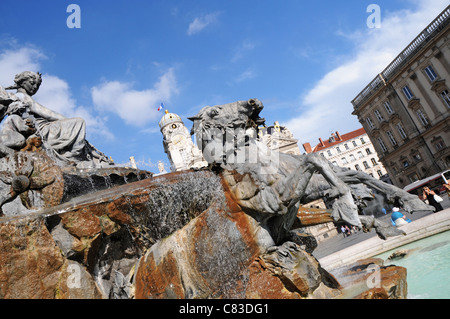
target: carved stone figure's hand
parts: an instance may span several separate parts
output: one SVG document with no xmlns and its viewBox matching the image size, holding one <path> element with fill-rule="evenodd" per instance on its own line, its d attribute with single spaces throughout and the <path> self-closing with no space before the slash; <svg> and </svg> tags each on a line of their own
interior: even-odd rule
<svg viewBox="0 0 450 319">
<path fill-rule="evenodd" d="M 8 108 L 7 113 L 9 115 L 14 114 L 21 113 L 25 111 L 26 105 L 21 101 L 16 101 L 12 103 L 11 103 Z"/>
</svg>

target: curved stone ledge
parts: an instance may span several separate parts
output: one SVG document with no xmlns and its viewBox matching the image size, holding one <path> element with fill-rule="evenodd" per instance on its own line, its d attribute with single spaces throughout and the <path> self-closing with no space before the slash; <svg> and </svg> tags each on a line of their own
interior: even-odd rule
<svg viewBox="0 0 450 319">
<path fill-rule="evenodd" d="M 319 261 L 323 268 L 330 270 L 356 261 L 362 259 L 368 258 L 409 243 L 421 239 L 450 229 L 450 208 L 434 214 L 421 218 L 399 228 L 405 231 L 406 235 L 393 237 L 383 240 L 377 237 L 373 237 L 347 248 L 341 250 L 337 252 L 319 259 Z"/>
</svg>

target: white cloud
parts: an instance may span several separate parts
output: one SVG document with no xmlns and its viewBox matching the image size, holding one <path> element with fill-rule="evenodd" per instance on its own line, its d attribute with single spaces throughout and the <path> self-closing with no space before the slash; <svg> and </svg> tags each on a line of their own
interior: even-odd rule
<svg viewBox="0 0 450 319">
<path fill-rule="evenodd" d="M 41 87 L 38 92 L 34 97 L 35 100 L 46 107 L 65 116 L 72 116 L 75 111 L 76 107 L 76 102 L 71 96 L 70 90 L 69 86 L 67 82 L 57 77 L 52 75 L 45 74 L 42 76 L 43 80 Z"/>
<path fill-rule="evenodd" d="M 30 46 L 15 49 L 3 50 L 0 54 L 0 85 L 4 87 L 9 86 L 14 84 L 14 76 L 17 74 L 26 70 L 38 72 L 40 67 L 40 61 L 46 58 L 44 54 L 37 49 Z"/>
<path fill-rule="evenodd" d="M 240 74 L 236 77 L 235 82 L 239 82 L 238 83 L 246 80 L 254 78 L 256 76 L 256 72 L 254 70 L 250 69 L 246 69 L 245 71 Z"/>
<path fill-rule="evenodd" d="M 242 59 L 248 52 L 252 51 L 255 47 L 256 46 L 254 42 L 247 40 L 245 40 L 235 51 L 232 58 L 231 57 L 231 62 L 237 62 L 237 61 Z"/>
<path fill-rule="evenodd" d="M 95 106 L 100 110 L 115 113 L 128 124 L 139 126 L 143 126 L 151 120 L 161 116 L 156 110 L 160 103 L 170 100 L 171 96 L 178 92 L 174 69 L 170 68 L 167 72 L 163 74 L 153 88 L 140 91 L 132 89 L 131 83 L 125 83 L 117 81 L 109 81 L 102 84 L 91 89 L 92 98 Z"/>
<path fill-rule="evenodd" d="M 96 116 L 85 107 L 77 106 L 75 99 L 72 98 L 70 88 L 67 82 L 56 76 L 48 74 L 43 74 L 43 80 L 39 90 L 33 98 L 42 105 L 67 117 L 81 117 L 85 119 L 87 127 L 87 134 L 98 134 L 105 138 L 112 139 L 113 135 L 106 126 L 106 119 Z M 14 76 L 24 71 L 41 71 L 41 61 L 47 58 L 41 50 L 31 46 L 25 46 L 19 47 L 13 40 L 8 44 L 13 48 L 0 52 L 0 85 L 6 87 L 14 84 Z"/>
<path fill-rule="evenodd" d="M 228 86 L 233 86 L 235 85 L 254 78 L 257 76 L 257 72 L 253 69 L 251 68 L 247 68 L 242 72 L 236 76 L 235 76 L 226 82 Z"/>
<path fill-rule="evenodd" d="M 422 0 L 411 2 L 416 5 L 414 9 L 391 12 L 381 16 L 381 28 L 358 30 L 353 33 L 344 35 L 355 41 L 355 51 L 351 56 L 320 79 L 311 90 L 302 95 L 300 101 L 302 113 L 298 116 L 284 123 L 293 133 L 300 143 L 309 142 L 313 145 L 317 144 L 319 137 L 326 138 L 333 132 L 337 130 L 342 134 L 361 127 L 356 117 L 350 114 L 353 110 L 351 100 L 379 73 L 441 12 L 448 4 L 446 0 Z"/>
<path fill-rule="evenodd" d="M 204 29 L 209 25 L 217 22 L 220 12 L 215 12 L 213 13 L 207 14 L 201 17 L 198 17 L 193 20 L 189 25 L 187 32 L 188 35 L 193 35 L 197 33 L 198 33 Z"/>
</svg>

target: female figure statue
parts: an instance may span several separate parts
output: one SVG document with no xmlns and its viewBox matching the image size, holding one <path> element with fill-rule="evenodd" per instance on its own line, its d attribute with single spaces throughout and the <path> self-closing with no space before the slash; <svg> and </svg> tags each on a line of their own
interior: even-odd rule
<svg viewBox="0 0 450 319">
<path fill-rule="evenodd" d="M 8 106 L 9 116 L 4 125 L 5 127 L 1 134 L 0 141 L 9 146 L 8 141 L 4 141 L 12 134 L 8 132 L 16 130 L 21 133 L 28 128 L 25 121 L 21 116 L 26 110 L 34 119 L 34 123 L 37 133 L 41 138 L 47 151 L 50 151 L 53 156 L 66 164 L 91 167 L 105 166 L 105 164 L 110 164 L 105 155 L 97 150 L 89 143 L 85 140 L 86 132 L 86 125 L 84 119 L 78 117 L 74 118 L 67 118 L 62 115 L 47 108 L 35 101 L 32 97 L 38 90 L 42 82 L 41 74 L 28 71 L 16 75 L 14 81 L 16 84 L 5 89 L 17 89 L 16 95 L 10 94 L 16 101 Z M 10 108 L 12 104 L 16 109 Z"/>
</svg>

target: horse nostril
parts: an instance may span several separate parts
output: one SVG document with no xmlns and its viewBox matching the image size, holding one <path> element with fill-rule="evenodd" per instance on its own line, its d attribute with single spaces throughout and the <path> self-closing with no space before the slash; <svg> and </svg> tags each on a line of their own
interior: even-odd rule
<svg viewBox="0 0 450 319">
<path fill-rule="evenodd" d="M 209 114 L 210 117 L 214 117 L 218 115 L 218 111 L 214 109 L 210 111 Z"/>
</svg>

